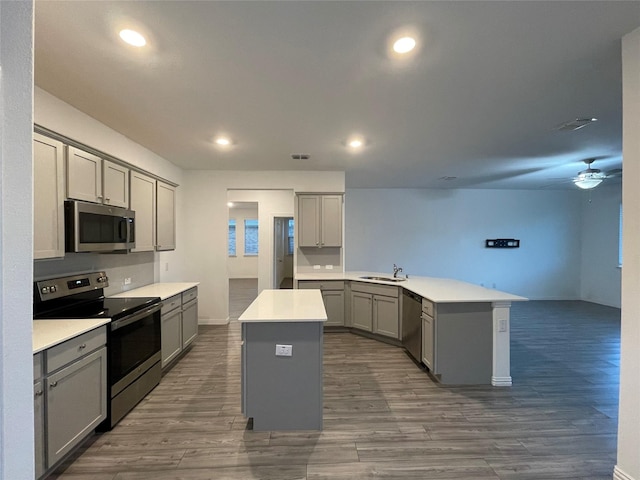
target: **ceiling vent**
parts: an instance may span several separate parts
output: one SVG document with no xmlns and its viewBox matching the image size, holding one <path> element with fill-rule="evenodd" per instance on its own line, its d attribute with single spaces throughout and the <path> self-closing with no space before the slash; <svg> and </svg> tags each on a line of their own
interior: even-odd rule
<svg viewBox="0 0 640 480">
<path fill-rule="evenodd" d="M 306 160 L 310 159 L 310 154 L 292 154 L 291 157 L 292 159 L 297 160 Z"/>
<path fill-rule="evenodd" d="M 575 131 L 580 129 L 588 125 L 597 121 L 597 118 L 576 118 L 575 120 L 564 123 L 556 127 L 556 130 L 561 131 Z"/>
</svg>

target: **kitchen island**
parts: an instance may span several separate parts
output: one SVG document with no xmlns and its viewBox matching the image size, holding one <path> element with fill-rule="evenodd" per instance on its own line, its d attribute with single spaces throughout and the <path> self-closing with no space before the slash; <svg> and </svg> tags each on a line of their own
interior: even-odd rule
<svg viewBox="0 0 640 480">
<path fill-rule="evenodd" d="M 296 287 L 301 282 L 315 282 L 342 281 L 349 285 L 364 284 L 392 285 L 416 294 L 423 299 L 423 352 L 431 354 L 436 365 L 429 365 L 429 357 L 420 359 L 438 379 L 444 383 L 489 384 L 496 386 L 512 386 L 510 370 L 510 302 L 527 300 L 527 298 L 457 280 L 445 278 L 411 276 L 394 279 L 392 274 L 369 272 L 310 272 L 296 274 Z M 474 363 L 486 364 L 475 377 L 469 378 L 462 372 Z M 472 349 L 482 352 L 482 360 L 473 356 Z M 345 322 L 345 326 L 357 331 L 358 326 Z"/>
<path fill-rule="evenodd" d="M 264 290 L 238 319 L 242 326 L 241 378 L 242 392 L 242 413 L 253 420 L 253 430 L 322 430 L 323 386 L 323 325 L 327 317 L 320 290 Z"/>
</svg>

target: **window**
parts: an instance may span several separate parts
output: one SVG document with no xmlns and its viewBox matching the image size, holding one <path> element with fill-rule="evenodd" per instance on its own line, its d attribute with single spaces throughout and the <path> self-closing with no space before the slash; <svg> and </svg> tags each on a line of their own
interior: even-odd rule
<svg viewBox="0 0 640 480">
<path fill-rule="evenodd" d="M 287 241 L 288 239 L 287 245 L 288 245 L 287 249 L 287 253 L 288 255 L 292 255 L 294 251 L 294 220 L 295 219 L 292 218 L 288 219 L 288 236 Z"/>
<path fill-rule="evenodd" d="M 244 229 L 245 227 L 244 236 L 245 243 L 244 254 L 247 255 L 258 255 L 258 220 L 254 220 L 246 219 L 244 222 Z"/>
<path fill-rule="evenodd" d="M 228 232 L 228 256 L 236 256 L 236 223 L 235 219 L 229 219 Z"/>
</svg>

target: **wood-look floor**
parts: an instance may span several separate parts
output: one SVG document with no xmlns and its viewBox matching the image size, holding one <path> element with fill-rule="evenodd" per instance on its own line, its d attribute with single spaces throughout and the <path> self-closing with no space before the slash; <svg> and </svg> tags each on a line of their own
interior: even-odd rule
<svg viewBox="0 0 640 480">
<path fill-rule="evenodd" d="M 239 324 L 235 321 L 226 326 L 200 326 L 200 338 L 188 354 L 163 379 L 161 384 L 110 432 L 95 437 L 56 478 L 67 480 L 230 480 L 261 479 L 265 480 L 460 479 L 611 479 L 616 455 L 620 321 L 620 310 L 583 302 L 528 302 L 512 307 L 512 388 L 496 388 L 488 386 L 454 387 L 437 385 L 398 348 L 348 333 L 326 333 L 324 346 L 324 428 L 322 432 L 254 432 L 247 429 L 247 419 L 240 414 Z M 240 300 L 251 295 L 249 287 L 237 295 Z"/>
</svg>

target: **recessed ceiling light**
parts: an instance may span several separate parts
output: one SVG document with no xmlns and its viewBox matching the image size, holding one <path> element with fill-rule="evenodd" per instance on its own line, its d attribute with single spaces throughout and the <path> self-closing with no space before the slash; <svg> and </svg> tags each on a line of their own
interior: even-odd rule
<svg viewBox="0 0 640 480">
<path fill-rule="evenodd" d="M 228 138 L 224 137 L 220 137 L 215 140 L 215 143 L 221 146 L 227 146 L 231 144 L 231 142 Z"/>
<path fill-rule="evenodd" d="M 363 146 L 363 141 L 359 139 L 353 139 L 349 141 L 348 144 L 351 148 L 359 148 Z"/>
<path fill-rule="evenodd" d="M 393 46 L 393 50 L 397 53 L 403 54 L 411 51 L 415 48 L 416 42 L 414 38 L 410 37 L 402 37 L 394 42 Z"/>
<path fill-rule="evenodd" d="M 119 32 L 119 36 L 120 36 L 122 40 L 131 45 L 137 47 L 141 47 L 146 45 L 146 40 L 143 35 L 135 31 L 128 29 L 124 29 Z"/>
</svg>

